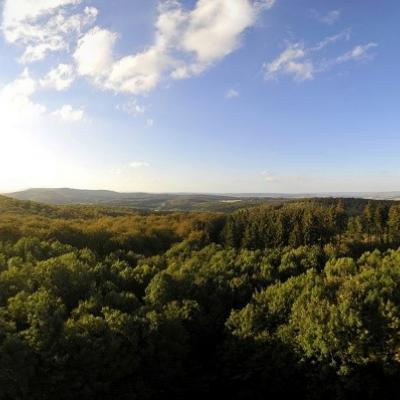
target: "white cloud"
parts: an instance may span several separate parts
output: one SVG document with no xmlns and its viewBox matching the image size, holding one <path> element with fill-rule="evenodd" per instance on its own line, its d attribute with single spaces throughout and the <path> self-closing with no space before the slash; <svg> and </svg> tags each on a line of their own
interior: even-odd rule
<svg viewBox="0 0 400 400">
<path fill-rule="evenodd" d="M 24 51 L 20 59 L 21 63 L 29 63 L 43 59 L 51 52 L 68 49 L 72 40 L 81 33 L 84 28 L 95 22 L 97 15 L 97 9 L 90 7 L 86 7 L 82 12 L 73 14 L 73 7 L 83 1 L 81 0 L 5 0 L 3 11 L 3 17 L 2 30 L 5 37 L 6 41 L 22 46 Z"/>
<path fill-rule="evenodd" d="M 176 65 L 176 61 L 169 54 L 171 48 L 178 39 L 179 27 L 183 20 L 183 11 L 178 3 L 174 1 L 167 1 L 159 7 L 159 15 L 156 25 L 156 36 L 155 43 L 147 49 L 141 52 L 123 57 L 115 61 L 112 54 L 117 35 L 109 31 L 96 27 L 85 35 L 79 42 L 78 47 L 74 55 L 80 75 L 88 75 L 95 78 L 96 82 L 105 88 L 119 92 L 123 92 L 137 95 L 147 93 L 156 87 L 160 81 L 163 73 L 172 65 Z"/>
<path fill-rule="evenodd" d="M 139 168 L 145 168 L 150 167 L 150 164 L 148 162 L 142 161 L 134 161 L 132 162 L 128 165 L 132 168 L 138 169 Z"/>
<path fill-rule="evenodd" d="M 182 30 L 187 17 L 184 11 L 179 3 L 173 0 L 168 0 L 158 6 L 159 15 L 156 24 L 155 43 L 143 51 L 135 54 L 126 56 L 114 62 L 109 75 L 104 83 L 104 87 L 120 92 L 124 92 L 134 94 L 143 94 L 152 90 L 157 86 L 168 69 L 175 68 L 180 62 L 173 54 L 182 35 Z"/>
<path fill-rule="evenodd" d="M 129 93 L 137 95 L 147 93 L 156 87 L 160 81 L 163 72 L 171 61 L 166 53 L 156 46 L 155 46 L 143 52 L 132 56 L 128 56 L 121 59 L 113 64 L 111 71 L 105 82 L 105 87 L 116 91 Z"/>
<path fill-rule="evenodd" d="M 264 181 L 271 183 L 275 183 L 279 181 L 279 178 L 270 172 L 268 171 L 263 171 L 261 174 L 263 178 Z"/>
<path fill-rule="evenodd" d="M 313 79 L 314 69 L 313 63 L 305 58 L 307 54 L 303 44 L 299 43 L 291 44 L 274 60 L 270 63 L 264 65 L 266 79 L 272 79 L 277 77 L 281 73 L 292 75 L 296 81 L 303 81 Z"/>
<path fill-rule="evenodd" d="M 196 54 L 198 62 L 206 65 L 222 58 L 228 55 L 238 47 L 240 43 L 240 35 L 248 28 L 254 24 L 256 16 L 254 5 L 250 2 L 246 0 L 199 0 L 195 9 L 188 15 L 188 27 L 183 36 L 182 45 L 185 50 Z"/>
<path fill-rule="evenodd" d="M 258 0 L 256 1 L 255 2 L 255 7 L 256 9 L 260 9 L 267 8 L 267 9 L 271 8 L 275 5 L 276 1 L 277 0 Z"/>
<path fill-rule="evenodd" d="M 321 23 L 328 25 L 332 25 L 336 23 L 339 19 L 341 15 L 341 10 L 333 10 L 329 12 L 326 14 L 322 15 L 317 11 L 313 9 L 309 11 L 311 16 L 312 17 Z"/>
<path fill-rule="evenodd" d="M 59 64 L 56 68 L 52 69 L 44 78 L 40 80 L 40 84 L 43 89 L 53 89 L 59 91 L 65 90 L 70 87 L 73 82 L 75 78 L 74 69 L 72 65 L 64 64 Z"/>
<path fill-rule="evenodd" d="M 97 14 L 97 10 L 91 7 L 87 7 L 82 14 L 67 15 L 62 8 L 56 15 L 52 15 L 45 23 L 39 22 L 35 24 L 27 22 L 28 25 L 20 29 L 20 36 L 16 41 L 16 43 L 25 45 L 25 50 L 20 59 L 21 62 L 26 64 L 44 59 L 49 53 L 62 50 L 68 50 L 76 37 L 80 34 L 84 27 L 92 24 L 96 20 Z"/>
<path fill-rule="evenodd" d="M 78 73 L 81 75 L 98 78 L 106 74 L 112 65 L 113 59 L 113 49 L 117 36 L 116 34 L 107 30 L 95 27 L 88 32 L 79 40 L 77 48 L 74 54 L 74 58 L 76 62 Z"/>
<path fill-rule="evenodd" d="M 314 47 L 309 50 L 315 51 L 319 51 L 330 45 L 342 40 L 348 41 L 351 37 L 351 33 L 352 33 L 351 29 L 346 29 L 333 36 L 330 36 L 321 41 Z"/>
<path fill-rule="evenodd" d="M 249 28 L 254 25 L 261 11 L 273 6 L 274 0 L 255 1 L 251 0 L 198 0 L 193 9 L 189 10 L 183 7 L 179 1 L 173 0 L 167 0 L 159 3 L 157 20 L 155 26 L 155 39 L 153 43 L 140 52 L 122 57 L 118 59 L 113 59 L 113 49 L 116 39 L 116 34 L 97 26 L 80 39 L 74 56 L 79 74 L 93 77 L 95 82 L 104 88 L 115 91 L 139 95 L 145 94 L 157 87 L 163 79 L 183 79 L 203 73 L 207 69 L 237 49 L 240 45 L 243 33 Z"/>
<path fill-rule="evenodd" d="M 349 61 L 359 61 L 367 59 L 369 59 L 374 56 L 370 54 L 369 50 L 374 48 L 378 46 L 376 43 L 372 42 L 368 43 L 369 44 L 355 46 L 352 50 L 338 57 L 337 56 L 336 62 L 340 64 Z"/>
<path fill-rule="evenodd" d="M 153 127 L 155 123 L 154 119 L 149 118 L 149 119 L 146 120 L 146 125 L 149 127 Z"/>
<path fill-rule="evenodd" d="M 375 54 L 371 53 L 370 50 L 379 46 L 375 43 L 372 42 L 364 45 L 357 45 L 351 50 L 339 56 L 327 60 L 323 60 L 320 64 L 318 72 L 323 72 L 328 70 L 336 66 L 350 62 L 357 62 L 366 61 L 370 60 L 374 58 Z"/>
<path fill-rule="evenodd" d="M 3 16 L 5 28 L 14 26 L 24 21 L 35 19 L 41 16 L 52 12 L 58 8 L 67 5 L 77 4 L 81 2 L 81 0 L 38 0 L 34 1 L 30 0 L 6 0 L 4 5 Z"/>
<path fill-rule="evenodd" d="M 261 12 L 272 7 L 276 0 L 197 0 L 191 8 L 177 0 L 165 0 L 159 2 L 153 43 L 137 53 L 115 57 L 114 50 L 118 34 L 98 26 L 91 28 L 97 19 L 98 11 L 95 7 L 84 7 L 85 0 L 4 0 L 3 17 L 1 29 L 6 41 L 20 47 L 22 51 L 19 61 L 26 64 L 44 59 L 52 52 L 58 51 L 71 52 L 73 61 L 54 65 L 42 79 L 33 80 L 28 73 L 11 84 L 15 85 L 23 79 L 25 83 L 30 82 L 34 88 L 30 94 L 18 95 L 19 102 L 37 111 L 47 112 L 44 106 L 35 103 L 32 99 L 35 92 L 41 90 L 52 90 L 61 91 L 69 88 L 78 76 L 84 76 L 101 88 L 136 95 L 144 95 L 157 87 L 164 81 L 170 79 L 182 79 L 201 74 L 216 63 L 240 47 L 244 32 L 255 24 Z M 75 121 L 83 119 L 83 110 L 75 110 L 70 104 L 50 113 L 64 120 Z M 120 106 L 124 111 L 135 114 L 144 114 L 144 108 L 137 103 L 133 103 Z M 149 117 L 146 124 L 151 127 L 155 122 Z M 237 97 L 238 93 L 231 92 L 228 97 Z"/>
<path fill-rule="evenodd" d="M 29 45 L 25 50 L 24 54 L 21 56 L 20 61 L 23 64 L 27 64 L 44 59 L 48 53 L 61 50 L 65 47 L 65 43 L 59 37 L 55 36 L 45 43 L 41 43 L 34 45 Z"/>
<path fill-rule="evenodd" d="M 26 68 L 23 73 L 16 79 L 0 89 L 0 113 L 2 116 L 2 131 L 7 132 L 26 130 L 30 131 L 34 126 L 38 126 L 46 121 L 46 117 L 53 116 L 65 122 L 77 122 L 85 120 L 85 114 L 83 110 L 79 109 L 75 109 L 70 105 L 65 105 L 59 109 L 51 112 L 44 105 L 34 101 L 34 95 L 45 87 L 43 83 L 32 78 L 28 70 Z"/>
<path fill-rule="evenodd" d="M 347 29 L 333 36 L 328 37 L 313 47 L 307 48 L 301 43 L 288 44 L 286 48 L 276 59 L 269 63 L 265 63 L 263 67 L 265 72 L 265 78 L 268 80 L 277 78 L 279 75 L 284 74 L 292 76 L 294 80 L 299 82 L 313 79 L 316 74 L 324 72 L 333 67 L 347 62 L 354 61 L 354 62 L 372 59 L 374 55 L 370 53 L 370 50 L 378 46 L 375 42 L 371 42 L 365 45 L 360 45 L 356 46 L 351 50 L 339 56 L 328 59 L 318 59 L 317 54 L 322 51 L 325 47 L 340 40 L 349 40 L 351 35 L 351 30 Z"/>
<path fill-rule="evenodd" d="M 38 88 L 37 82 L 30 76 L 29 72 L 27 69 L 15 80 L 0 89 L 0 113 L 2 116 L 2 131 L 13 126 L 24 124 L 29 124 L 31 121 L 39 119 L 46 111 L 46 107 L 33 101 L 32 97 Z"/>
<path fill-rule="evenodd" d="M 239 97 L 239 92 L 234 89 L 231 89 L 226 92 L 225 96 L 227 99 L 231 99 Z"/>
<path fill-rule="evenodd" d="M 293 75 L 295 80 L 300 82 L 302 81 L 309 80 L 313 79 L 314 75 L 314 66 L 311 61 L 299 62 L 298 62 L 291 61 L 287 63 L 286 68 L 286 72 L 289 74 Z"/>
<path fill-rule="evenodd" d="M 70 105 L 65 105 L 51 114 L 65 122 L 79 122 L 85 119 L 85 114 L 83 110 L 81 109 L 75 109 Z"/>
<path fill-rule="evenodd" d="M 139 104 L 137 100 L 135 99 L 132 100 L 121 105 L 117 105 L 117 109 L 134 116 L 141 115 L 145 113 L 146 109 L 143 105 Z"/>
<path fill-rule="evenodd" d="M 272 7 L 275 1 L 271 0 L 258 1 L 240 0 L 199 0 L 193 10 L 186 14 L 186 23 L 180 36 L 181 40 L 177 44 L 177 48 L 186 53 L 184 59 L 171 73 L 172 79 L 185 79 L 195 75 L 199 75 L 216 63 L 240 47 L 242 36 L 246 30 L 254 25 L 259 15 L 264 9 Z"/>
</svg>

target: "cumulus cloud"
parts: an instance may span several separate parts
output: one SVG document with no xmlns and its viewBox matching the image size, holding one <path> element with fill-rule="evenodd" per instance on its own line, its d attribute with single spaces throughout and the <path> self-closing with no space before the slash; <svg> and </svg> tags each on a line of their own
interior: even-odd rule
<svg viewBox="0 0 400 400">
<path fill-rule="evenodd" d="M 74 13 L 74 7 L 83 1 L 81 0 L 5 0 L 3 11 L 3 18 L 2 31 L 7 42 L 20 45 L 24 50 L 20 60 L 24 64 L 42 60 L 51 52 L 63 50 L 67 50 L 74 36 L 79 35 L 86 26 L 93 24 L 97 16 L 97 9 L 90 7 L 86 7 L 83 12 Z"/>
<path fill-rule="evenodd" d="M 168 64 L 172 61 L 166 53 L 156 46 L 155 46 L 141 53 L 125 57 L 115 62 L 112 67 L 110 73 L 104 83 L 104 86 L 117 92 L 123 92 L 137 95 L 147 93 L 156 87 L 160 81 L 162 75 Z"/>
<path fill-rule="evenodd" d="M 13 125 L 20 125 L 20 123 L 29 123 L 29 121 L 36 120 L 47 111 L 46 107 L 33 101 L 32 97 L 38 89 L 38 84 L 30 75 L 29 71 L 26 68 L 23 73 L 16 79 L 0 89 L 0 110 L 2 117 L 2 128 L 6 129 Z"/>
<path fill-rule="evenodd" d="M 58 83 L 56 79 L 50 79 L 43 81 L 39 81 L 33 78 L 28 69 L 25 69 L 22 74 L 13 81 L 0 88 L 0 113 L 2 116 L 2 129 L 5 131 L 23 127 L 31 129 L 33 124 L 43 122 L 44 118 L 51 115 L 56 117 L 65 122 L 78 122 L 85 119 L 85 114 L 83 110 L 75 109 L 70 105 L 66 105 L 57 110 L 52 112 L 48 110 L 46 106 L 36 101 L 35 100 L 35 94 L 46 88 L 51 84 L 65 86 L 66 82 L 61 79 Z"/>
<path fill-rule="evenodd" d="M 14 26 L 24 21 L 37 18 L 41 16 L 52 12 L 58 8 L 66 5 L 77 4 L 81 2 L 81 0 L 38 0 L 34 1 L 30 0 L 5 0 L 3 15 L 5 27 Z"/>
<path fill-rule="evenodd" d="M 180 40 L 176 44 L 177 48 L 186 53 L 185 61 L 180 60 L 178 67 L 173 70 L 171 74 L 172 78 L 177 79 L 185 79 L 191 76 L 201 74 L 217 62 L 230 54 L 238 48 L 241 44 L 242 35 L 246 30 L 254 25 L 259 15 L 264 9 L 272 7 L 275 2 L 271 0 L 267 1 L 231 0 L 199 0 L 193 10 L 186 13 L 184 17 L 185 21 L 180 35 L 178 36 Z"/>
<path fill-rule="evenodd" d="M 18 60 L 24 64 L 39 61 L 58 51 L 71 58 L 56 64 L 41 78 L 33 79 L 27 71 L 6 87 L 0 88 L 4 110 L 6 101 L 13 105 L 22 104 L 21 108 L 32 113 L 57 116 L 63 120 L 76 122 L 84 119 L 84 112 L 67 104 L 54 112 L 47 112 L 46 107 L 32 100 L 36 92 L 42 90 L 53 90 L 60 91 L 68 89 L 77 77 L 84 77 L 102 89 L 135 95 L 143 95 L 153 90 L 163 82 L 173 79 L 186 79 L 192 76 L 201 74 L 240 47 L 245 33 L 250 28 L 254 26 L 260 14 L 274 5 L 275 0 L 196 0 L 191 7 L 179 0 L 163 0 L 158 2 L 158 14 L 154 28 L 154 41 L 136 53 L 116 56 L 115 48 L 119 33 L 95 25 L 99 10 L 93 7 L 85 6 L 86 0 L 3 0 L 3 9 L 1 31 L 6 41 L 22 49 Z M 144 108 L 137 103 L 129 103 L 121 106 L 124 111 L 133 114 L 144 114 Z M 228 98 L 238 97 L 238 93 L 234 91 L 227 94 Z M 147 126 L 152 126 L 155 120 L 148 118 L 146 122 Z"/>
<path fill-rule="evenodd" d="M 116 34 L 100 27 L 96 27 L 81 38 L 74 55 L 78 72 L 82 75 L 90 76 L 102 87 L 110 90 L 138 95 L 147 93 L 157 87 L 163 79 L 185 79 L 202 73 L 219 61 L 240 47 L 243 34 L 246 30 L 254 25 L 260 12 L 273 6 L 274 0 L 198 0 L 192 9 L 188 9 L 182 6 L 181 2 L 174 0 L 167 0 L 159 3 L 158 10 L 158 16 L 155 26 L 155 41 L 142 51 L 115 59 L 113 57 L 113 50 L 116 39 Z"/>
<path fill-rule="evenodd" d="M 159 5 L 159 15 L 156 24 L 155 42 L 149 47 L 141 52 L 123 57 L 113 62 L 111 67 L 107 76 L 102 79 L 105 88 L 120 92 L 130 93 L 135 95 L 147 93 L 156 87 L 167 70 L 177 65 L 178 62 L 172 54 L 176 48 L 185 18 L 185 14 L 179 3 L 175 1 L 167 1 Z"/>
<path fill-rule="evenodd" d="M 77 70 L 80 75 L 99 78 L 106 74 L 112 66 L 113 60 L 113 50 L 114 44 L 117 38 L 116 34 L 107 30 L 95 27 L 85 34 L 79 41 L 73 56 L 77 65 Z"/>
<path fill-rule="evenodd" d="M 238 47 L 241 34 L 249 27 L 254 24 L 256 15 L 254 7 L 251 2 L 244 0 L 229 1 L 223 0 L 199 0 L 196 7 L 188 16 L 188 25 L 186 30 L 183 35 L 182 46 L 186 51 L 195 53 L 199 63 L 208 64 L 226 56 Z"/>
<path fill-rule="evenodd" d="M 85 119 L 85 115 L 84 110 L 80 109 L 75 109 L 70 105 L 69 104 L 63 106 L 52 113 L 52 115 L 56 117 L 65 122 L 79 122 Z"/>
<path fill-rule="evenodd" d="M 50 71 L 44 78 L 40 80 L 40 84 L 43 89 L 52 89 L 57 91 L 61 91 L 66 89 L 70 87 L 74 80 L 75 76 L 74 69 L 72 65 L 64 64 L 60 64 Z"/>
<path fill-rule="evenodd" d="M 180 31 L 180 26 L 183 21 L 183 11 L 178 3 L 174 1 L 167 1 L 159 6 L 159 15 L 156 25 L 156 36 L 155 43 L 143 51 L 135 54 L 125 56 L 119 59 L 114 59 L 112 53 L 118 35 L 107 30 L 96 27 L 85 35 L 79 42 L 78 47 L 74 55 L 78 70 L 81 75 L 91 76 L 100 85 L 107 89 L 138 95 L 149 92 L 158 85 L 164 72 L 177 62 L 170 53 L 178 38 Z"/>
</svg>

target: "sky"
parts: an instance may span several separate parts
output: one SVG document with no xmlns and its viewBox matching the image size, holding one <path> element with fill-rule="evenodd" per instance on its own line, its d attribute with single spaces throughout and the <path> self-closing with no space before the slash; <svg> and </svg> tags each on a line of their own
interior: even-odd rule
<svg viewBox="0 0 400 400">
<path fill-rule="evenodd" d="M 400 78 L 400 2 L 396 0 L 295 0 L 0 0 L 1 14 L 0 47 L 0 193 L 35 187 L 66 187 L 123 191 L 237 193 L 286 193 L 400 190 Z"/>
</svg>

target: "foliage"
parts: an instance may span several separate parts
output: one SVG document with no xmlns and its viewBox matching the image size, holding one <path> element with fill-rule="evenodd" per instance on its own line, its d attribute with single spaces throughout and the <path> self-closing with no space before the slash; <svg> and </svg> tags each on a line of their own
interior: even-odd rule
<svg viewBox="0 0 400 400">
<path fill-rule="evenodd" d="M 118 399 L 201 398 L 212 395 L 241 399 L 259 399 L 292 396 L 308 399 L 387 398 L 400 390 L 400 248 L 400 206 L 384 202 L 312 200 L 243 210 L 232 214 L 140 213 L 128 210 L 91 207 L 55 207 L 0 198 L 0 399 Z"/>
</svg>

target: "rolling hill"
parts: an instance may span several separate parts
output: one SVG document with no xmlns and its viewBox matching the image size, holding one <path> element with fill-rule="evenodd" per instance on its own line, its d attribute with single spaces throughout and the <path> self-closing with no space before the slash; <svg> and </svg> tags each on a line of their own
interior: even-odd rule
<svg viewBox="0 0 400 400">
<path fill-rule="evenodd" d="M 82 190 L 67 188 L 57 188 L 53 189 L 41 188 L 35 188 L 8 194 L 6 196 L 16 199 L 33 201 L 53 205 L 81 204 L 86 205 L 95 205 L 130 208 L 155 211 L 215 211 L 228 212 L 243 208 L 256 206 L 264 203 L 277 204 L 302 198 L 353 198 L 383 200 L 400 200 L 400 192 L 369 192 L 361 193 L 357 192 L 347 193 L 343 192 L 329 193 L 280 194 L 276 193 L 266 194 L 259 193 L 249 194 L 202 194 L 180 193 L 144 193 L 140 192 L 124 193 L 106 190 Z"/>
<path fill-rule="evenodd" d="M 18 200 L 26 200 L 55 205 L 78 204 L 89 204 L 120 207 L 125 207 L 158 211 L 231 211 L 241 208 L 259 204 L 268 200 L 267 199 L 255 198 L 240 198 L 232 196 L 205 194 L 174 194 L 134 193 L 122 193 L 104 190 L 82 190 L 66 188 L 61 188 L 57 189 L 29 189 L 24 191 L 7 194 L 7 196 Z M 271 203 L 278 201 L 270 199 Z"/>
</svg>

